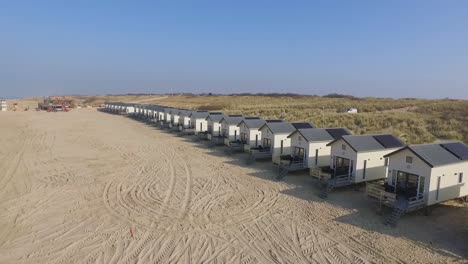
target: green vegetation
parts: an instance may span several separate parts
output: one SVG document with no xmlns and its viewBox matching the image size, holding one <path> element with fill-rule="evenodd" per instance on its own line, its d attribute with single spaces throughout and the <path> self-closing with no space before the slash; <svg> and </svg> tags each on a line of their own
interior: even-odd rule
<svg viewBox="0 0 468 264">
<path fill-rule="evenodd" d="M 346 127 L 356 134 L 375 133 L 392 133 L 404 140 L 409 144 L 428 143 L 440 140 L 459 140 L 468 144 L 468 100 L 430 100 L 420 99 L 356 98 L 348 96 L 332 95 L 324 97 L 315 96 L 281 95 L 236 95 L 228 96 L 214 95 L 210 96 L 182 95 L 174 96 L 164 99 L 144 99 L 145 103 L 151 103 L 183 108 L 195 109 L 218 110 L 231 114 L 242 114 L 252 116 L 259 116 L 269 119 L 284 119 L 291 122 L 296 121 L 309 121 L 320 127 Z M 349 108 L 357 108 L 360 113 L 354 114 L 343 113 Z M 112 97 L 116 101 L 125 101 L 130 102 L 135 98 Z"/>
</svg>

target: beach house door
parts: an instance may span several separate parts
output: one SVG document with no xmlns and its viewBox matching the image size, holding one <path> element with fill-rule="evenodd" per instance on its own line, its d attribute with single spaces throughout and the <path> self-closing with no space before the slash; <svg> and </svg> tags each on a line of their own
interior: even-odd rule
<svg viewBox="0 0 468 264">
<path fill-rule="evenodd" d="M 417 196 L 418 198 L 424 194 L 425 184 L 425 176 L 420 176 L 418 177 L 418 181 Z"/>
<path fill-rule="evenodd" d="M 320 150 L 316 149 L 315 154 L 315 165 L 318 165 L 318 157 L 319 151 Z"/>
</svg>

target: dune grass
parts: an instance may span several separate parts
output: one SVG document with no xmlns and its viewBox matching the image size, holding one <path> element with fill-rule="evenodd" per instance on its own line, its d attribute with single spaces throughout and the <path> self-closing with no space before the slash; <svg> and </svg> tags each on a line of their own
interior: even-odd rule
<svg viewBox="0 0 468 264">
<path fill-rule="evenodd" d="M 257 96 L 251 95 L 234 96 L 218 95 L 209 96 L 183 95 L 177 95 L 162 99 L 156 95 L 152 101 L 151 96 L 118 96 L 100 99 L 100 101 L 108 99 L 115 101 L 134 102 L 142 99 L 147 103 L 161 104 L 174 107 L 194 109 L 219 110 L 231 114 L 243 114 L 249 116 L 259 116 L 269 119 L 276 119 L 280 118 L 290 122 L 297 121 L 309 121 L 320 127 L 346 127 L 356 134 L 375 133 L 392 133 L 404 140 L 409 144 L 428 143 L 440 140 L 459 140 L 468 144 L 468 101 L 447 99 L 435 100 L 420 99 L 358 98 L 347 97 L 341 98 L 333 98 L 315 96 L 279 95 L 270 96 L 266 95 Z M 359 114 L 344 113 L 347 108 L 358 108 Z"/>
</svg>

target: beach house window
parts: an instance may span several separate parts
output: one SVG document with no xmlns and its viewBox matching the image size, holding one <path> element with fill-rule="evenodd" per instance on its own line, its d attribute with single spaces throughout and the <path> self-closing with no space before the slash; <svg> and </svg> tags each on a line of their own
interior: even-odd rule
<svg viewBox="0 0 468 264">
<path fill-rule="evenodd" d="M 246 144 L 248 139 L 248 137 L 246 133 L 241 133 L 241 140 L 243 144 Z"/>
<path fill-rule="evenodd" d="M 299 159 L 303 159 L 305 153 L 304 148 L 295 147 L 294 152 L 294 157 L 297 157 Z"/>
<path fill-rule="evenodd" d="M 263 143 L 263 147 L 267 148 L 271 147 L 271 140 L 267 138 L 264 138 Z"/>
<path fill-rule="evenodd" d="M 423 176 L 419 176 L 419 183 L 418 194 L 421 195 L 424 193 L 425 179 L 425 177 Z"/>
<path fill-rule="evenodd" d="M 366 177 L 366 172 L 367 164 L 367 160 L 364 160 L 363 171 L 363 179 L 367 178 Z"/>
<path fill-rule="evenodd" d="M 459 183 L 463 183 L 463 173 L 459 173 L 459 177 L 458 181 Z"/>
<path fill-rule="evenodd" d="M 406 156 L 406 163 L 412 164 L 413 160 L 413 157 L 409 156 Z"/>
</svg>

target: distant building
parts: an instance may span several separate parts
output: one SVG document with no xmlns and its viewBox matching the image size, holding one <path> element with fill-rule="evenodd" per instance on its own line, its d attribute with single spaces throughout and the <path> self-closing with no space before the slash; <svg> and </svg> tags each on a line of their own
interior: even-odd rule
<svg viewBox="0 0 468 264">
<path fill-rule="evenodd" d="M 358 109 L 356 108 L 350 108 L 346 110 L 346 113 L 358 113 Z"/>
<path fill-rule="evenodd" d="M 2 99 L 0 101 L 0 111 L 5 112 L 3 111 L 7 111 L 7 104 L 6 100 Z"/>
</svg>

